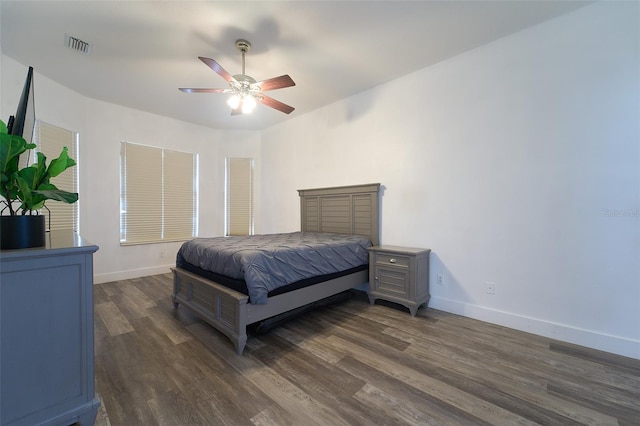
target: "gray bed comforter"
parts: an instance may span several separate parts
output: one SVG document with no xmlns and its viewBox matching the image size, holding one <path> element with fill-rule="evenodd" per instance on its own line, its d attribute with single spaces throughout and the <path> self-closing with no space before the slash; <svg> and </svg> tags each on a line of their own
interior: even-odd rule
<svg viewBox="0 0 640 426">
<path fill-rule="evenodd" d="M 184 243 L 178 253 L 178 257 L 199 268 L 237 279 L 245 279 L 251 303 L 266 304 L 268 292 L 280 287 L 303 279 L 342 271 L 368 263 L 368 247 L 372 245 L 369 239 L 364 237 L 323 233 L 296 232 L 287 233 L 232 237 L 198 238 Z"/>
</svg>

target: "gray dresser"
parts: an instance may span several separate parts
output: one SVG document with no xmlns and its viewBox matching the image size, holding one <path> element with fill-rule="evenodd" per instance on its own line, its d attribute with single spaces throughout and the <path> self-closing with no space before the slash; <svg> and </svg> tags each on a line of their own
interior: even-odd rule
<svg viewBox="0 0 640 426">
<path fill-rule="evenodd" d="M 94 380 L 93 256 L 99 247 L 87 243 L 72 231 L 53 231 L 48 234 L 46 247 L 38 248 L 0 251 L 0 425 L 68 425 L 78 422 L 82 425 L 93 425 L 100 402 L 95 397 Z"/>
<path fill-rule="evenodd" d="M 430 249 L 422 249 L 383 245 L 370 247 L 369 282 L 369 288 L 368 292 L 370 303 L 374 304 L 376 299 L 386 300 L 406 306 L 409 310 L 412 316 L 415 316 L 420 305 L 428 302 L 430 298 L 429 285 L 429 261 Z"/>
</svg>

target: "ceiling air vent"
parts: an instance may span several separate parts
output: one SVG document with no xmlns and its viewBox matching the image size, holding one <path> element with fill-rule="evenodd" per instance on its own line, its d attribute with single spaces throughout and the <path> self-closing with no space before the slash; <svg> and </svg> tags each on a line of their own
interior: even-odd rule
<svg viewBox="0 0 640 426">
<path fill-rule="evenodd" d="M 86 55 L 89 55 L 91 50 L 91 44 L 87 42 L 72 36 L 65 34 L 65 45 L 70 48 Z"/>
</svg>

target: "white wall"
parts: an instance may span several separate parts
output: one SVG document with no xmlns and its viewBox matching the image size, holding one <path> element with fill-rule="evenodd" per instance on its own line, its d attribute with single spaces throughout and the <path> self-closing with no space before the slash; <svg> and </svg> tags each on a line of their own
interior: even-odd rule
<svg viewBox="0 0 640 426">
<path fill-rule="evenodd" d="M 199 236 L 218 236 L 224 233 L 224 161 L 226 156 L 243 156 L 256 158 L 256 189 L 260 190 L 260 140 L 258 131 L 219 131 L 87 98 L 44 77 L 34 70 L 35 109 L 37 118 L 80 133 L 80 151 L 78 161 L 80 173 L 80 234 L 87 240 L 100 247 L 94 258 L 95 283 L 104 282 L 168 272 L 170 266 L 175 265 L 175 254 L 181 243 L 170 243 L 128 246 L 119 246 L 119 158 L 121 141 L 152 145 L 199 154 L 200 190 Z M 1 111 L 3 120 L 15 111 L 26 76 L 27 67 L 3 55 L 1 80 L 3 88 Z M 259 200 L 255 206 L 259 215 Z"/>
<path fill-rule="evenodd" d="M 264 232 L 299 229 L 297 189 L 380 181 L 385 188 L 382 200 L 382 243 L 432 248 L 432 307 L 640 359 L 640 131 L 638 125 L 640 114 L 638 3 L 613 2 L 594 5 L 482 47 L 267 130 L 262 135 Z M 434 285 L 437 272 L 445 275 L 445 286 Z M 485 282 L 495 283 L 495 295 L 486 294 Z"/>
</svg>

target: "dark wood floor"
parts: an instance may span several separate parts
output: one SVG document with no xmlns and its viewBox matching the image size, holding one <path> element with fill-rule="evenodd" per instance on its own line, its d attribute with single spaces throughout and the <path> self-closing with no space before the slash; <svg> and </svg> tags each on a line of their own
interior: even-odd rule
<svg viewBox="0 0 640 426">
<path fill-rule="evenodd" d="M 109 418 L 100 417 L 98 424 L 127 425 L 475 425 L 545 424 L 640 425 L 640 362 L 508 329 L 431 309 L 421 309 L 413 319 L 403 307 L 371 305 L 359 293 L 344 303 L 312 311 L 260 336 L 250 335 L 244 356 L 237 356 L 228 339 L 181 308 L 174 310 L 170 298 L 172 284 L 170 274 L 95 285 L 96 387 Z"/>
</svg>

